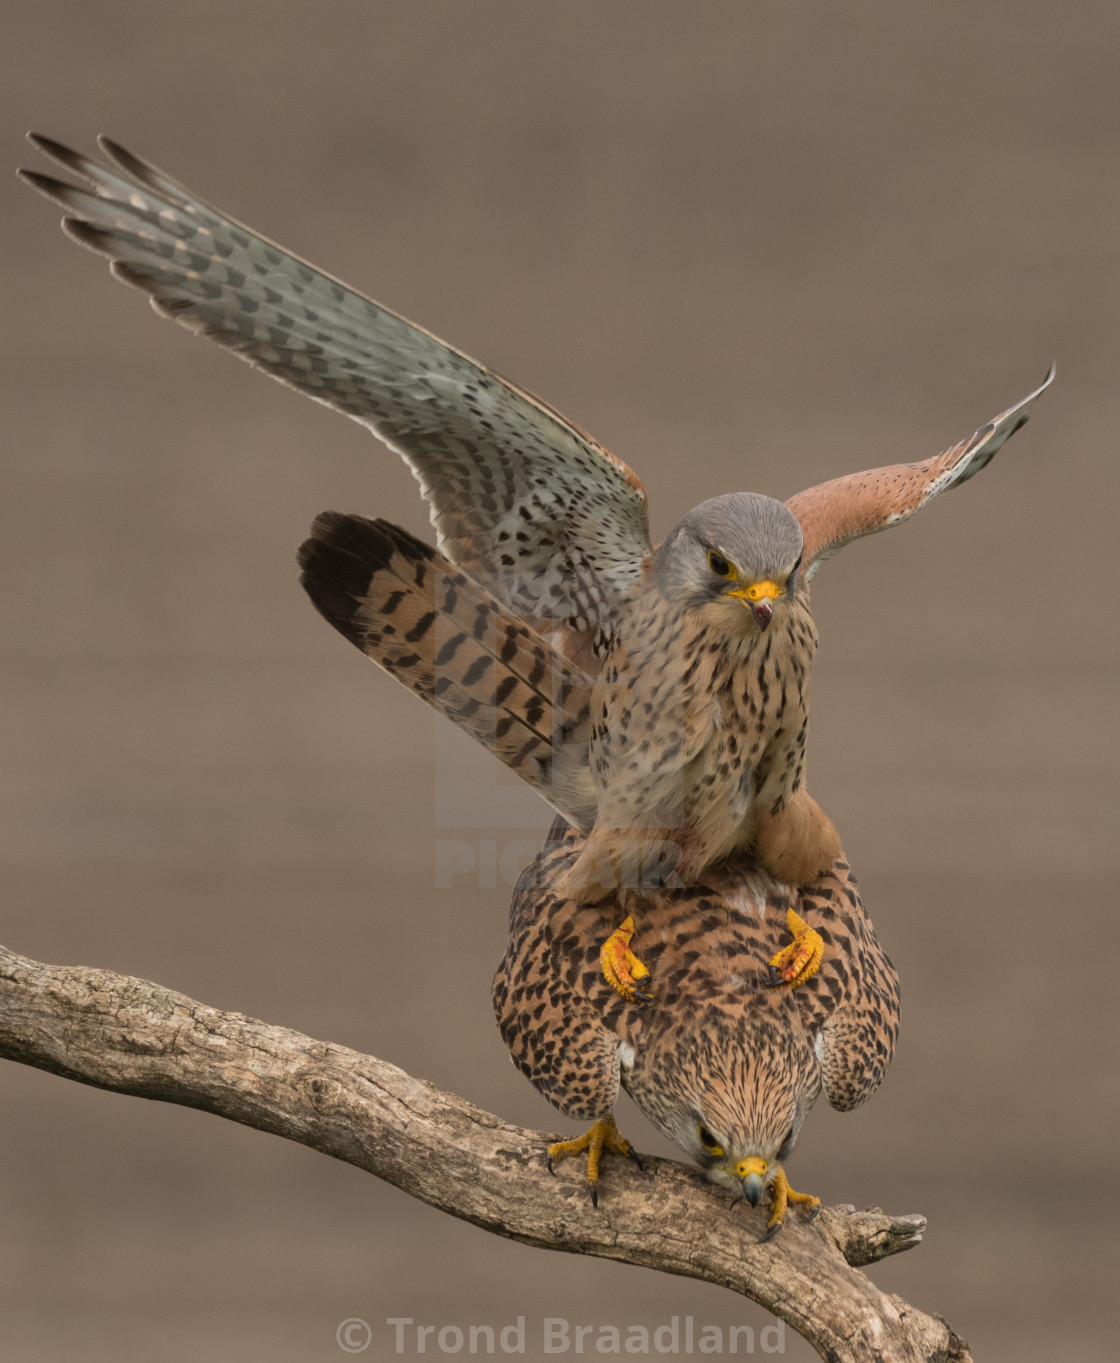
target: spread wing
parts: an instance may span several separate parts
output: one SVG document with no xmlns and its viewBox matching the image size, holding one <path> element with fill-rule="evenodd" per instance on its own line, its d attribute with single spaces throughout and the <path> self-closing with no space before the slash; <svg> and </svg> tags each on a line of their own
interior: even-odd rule
<svg viewBox="0 0 1120 1363">
<path fill-rule="evenodd" d="M 449 560 L 485 580 L 488 589 L 518 614 L 565 622 L 571 630 L 596 632 L 607 627 L 613 600 L 633 582 L 650 547 L 645 488 L 629 468 L 552 408 L 423 330 L 225 216 L 156 168 L 104 138 L 100 144 L 117 169 L 99 164 L 44 137 L 30 136 L 35 146 L 86 183 L 81 187 L 32 172 L 20 172 L 27 182 L 65 209 L 64 230 L 75 240 L 109 258 L 114 276 L 147 292 L 156 311 L 215 341 L 271 376 L 360 422 L 408 461 L 429 504 L 440 548 Z"/>
<path fill-rule="evenodd" d="M 803 560 L 810 578 L 822 562 L 854 539 L 881 531 L 908 519 L 938 494 L 964 482 L 983 469 L 1010 436 L 1027 422 L 1031 405 L 1052 381 L 1056 370 L 1052 365 L 1042 384 L 1026 398 L 976 431 L 973 435 L 934 458 L 915 463 L 894 465 L 845 476 L 796 494 L 786 502 L 801 524 L 805 540 Z"/>
</svg>

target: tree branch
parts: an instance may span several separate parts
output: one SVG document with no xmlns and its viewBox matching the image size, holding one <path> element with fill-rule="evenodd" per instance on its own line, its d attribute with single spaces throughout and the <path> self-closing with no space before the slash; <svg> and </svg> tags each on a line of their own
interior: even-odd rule
<svg viewBox="0 0 1120 1363">
<path fill-rule="evenodd" d="M 811 1225 L 792 1215 L 773 1242 L 759 1244 L 766 1223 L 762 1211 L 729 1206 L 727 1194 L 684 1165 L 653 1158 L 625 1169 L 626 1185 L 592 1208 L 575 1166 L 550 1177 L 542 1154 L 549 1136 L 518 1128 L 381 1060 L 237 1014 L 217 1010 L 149 982 L 99 969 L 43 965 L 0 948 L 0 1056 L 116 1092 L 190 1106 L 294 1140 L 365 1170 L 422 1200 L 494 1233 L 541 1247 L 598 1256 L 712 1282 L 749 1297 L 784 1319 L 827 1359 L 842 1363 L 889 1358 L 897 1363 L 969 1363 L 968 1348 L 945 1323 L 879 1291 L 857 1268 L 920 1243 L 925 1218 L 830 1207 Z"/>
</svg>

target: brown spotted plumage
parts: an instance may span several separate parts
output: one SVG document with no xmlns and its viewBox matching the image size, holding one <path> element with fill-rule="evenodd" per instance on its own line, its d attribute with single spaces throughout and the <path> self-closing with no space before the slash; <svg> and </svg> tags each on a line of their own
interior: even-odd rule
<svg viewBox="0 0 1120 1363">
<path fill-rule="evenodd" d="M 470 576 L 432 548 L 389 522 L 324 512 L 300 551 L 301 580 L 321 614 L 392 676 L 468 732 L 535 789 L 551 800 L 553 757 L 568 746 L 586 744 L 591 689 L 587 679 Z"/>
<path fill-rule="evenodd" d="M 812 888 L 797 891 L 775 881 L 747 859 L 731 858 L 708 870 L 701 882 L 681 889 L 662 889 L 643 897 L 631 945 L 652 970 L 656 992 L 651 1003 L 626 1002 L 604 981 L 599 966 L 600 942 L 616 921 L 615 911 L 567 898 L 556 889 L 583 844 L 578 833 L 557 825 L 550 845 L 522 876 L 513 900 L 508 948 L 494 980 L 493 1002 L 500 1029 L 516 1065 L 542 1094 L 573 1120 L 596 1123 L 610 1118 L 621 1085 L 661 1131 L 714 1178 L 740 1194 L 749 1176 L 735 1172 L 753 1159 L 763 1162 L 762 1182 L 772 1185 L 822 1087 L 832 1106 L 847 1111 L 866 1101 L 878 1086 L 893 1055 L 899 1020 L 898 976 L 879 944 L 862 905 L 855 878 L 841 859 Z M 791 906 L 821 938 L 824 955 L 818 972 L 791 990 L 774 990 L 767 962 L 790 940 L 786 913 Z"/>
<path fill-rule="evenodd" d="M 500 699 L 485 665 L 440 677 L 440 651 L 414 665 L 397 637 L 369 624 L 379 612 L 376 562 L 364 584 L 351 572 L 344 590 L 317 570 L 315 550 L 305 549 L 304 581 L 320 608 L 345 634 L 522 771 L 540 771 L 540 753 L 522 759 L 531 738 L 544 741 L 537 714 L 541 690 L 574 699 L 576 713 L 554 710 L 552 732 L 572 739 L 543 758 L 548 797 L 589 839 L 569 873 L 568 890 L 587 901 L 624 889 L 695 882 L 725 855 L 748 848 L 777 878 L 796 884 L 811 883 L 840 853 L 837 831 L 804 789 L 809 677 L 816 640 L 807 586 L 819 563 L 846 542 L 903 520 L 939 492 L 974 475 L 1025 419 L 1035 394 L 937 459 L 854 475 L 799 494 L 787 504 L 746 492 L 715 499 L 690 512 L 656 551 L 650 541 L 645 490 L 629 468 L 552 408 L 446 344 L 212 208 L 175 180 L 111 142 L 102 140 L 111 168 L 45 139 L 32 137 L 36 146 L 84 182 L 79 186 L 27 171 L 26 180 L 65 209 L 64 228 L 76 241 L 110 258 L 114 275 L 146 292 L 158 312 L 218 342 L 273 377 L 360 422 L 406 458 L 430 506 L 442 561 L 473 580 L 475 590 L 532 629 L 557 675 L 542 689 L 522 679 Z"/>
<path fill-rule="evenodd" d="M 384 669 L 470 733 L 552 804 L 564 821 L 515 893 L 508 948 L 493 989 L 499 1026 L 518 1066 L 566 1115 L 595 1123 L 587 1138 L 551 1147 L 554 1158 L 586 1148 L 592 1172 L 603 1152 L 629 1153 L 611 1118 L 620 1082 L 660 1129 L 713 1176 L 753 1202 L 769 1186 L 774 1229 L 789 1203 L 816 1203 L 790 1190 L 781 1167 L 821 1086 L 837 1108 L 856 1107 L 877 1087 L 892 1056 L 898 1021 L 898 981 L 867 920 L 832 826 L 804 788 L 814 630 L 807 585 L 820 561 L 849 540 L 905 519 L 938 492 L 974 474 L 1023 420 L 1035 395 L 936 460 L 843 478 L 782 503 L 751 493 L 735 493 L 695 507 L 656 550 L 650 541 L 645 490 L 629 468 L 551 408 L 439 340 L 235 222 L 150 165 L 106 141 L 110 168 L 39 137 L 31 140 L 83 182 L 79 186 L 29 172 L 24 178 L 66 210 L 65 231 L 111 261 L 114 275 L 148 293 L 156 311 L 212 339 L 270 375 L 363 424 L 408 461 L 430 505 L 438 549 L 385 522 L 326 512 L 299 553 L 304 585 L 323 616 Z"/>
</svg>

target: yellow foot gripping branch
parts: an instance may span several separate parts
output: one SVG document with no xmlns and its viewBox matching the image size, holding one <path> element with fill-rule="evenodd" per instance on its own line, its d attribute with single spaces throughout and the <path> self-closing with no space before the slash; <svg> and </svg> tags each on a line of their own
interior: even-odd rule
<svg viewBox="0 0 1120 1363">
<path fill-rule="evenodd" d="M 810 1209 L 808 1221 L 812 1221 L 818 1216 L 821 1204 L 820 1199 L 814 1196 L 796 1192 L 790 1187 L 783 1169 L 779 1167 L 771 1183 L 771 1213 L 766 1234 L 762 1238 L 762 1242 L 770 1241 L 781 1228 L 789 1204 L 802 1205 Z"/>
<path fill-rule="evenodd" d="M 609 985 L 626 1001 L 643 1003 L 651 1001 L 653 996 L 647 983 L 650 977 L 650 972 L 631 950 L 629 945 L 635 930 L 633 918 L 629 915 L 616 931 L 606 939 L 600 953 L 601 972 Z"/>
<path fill-rule="evenodd" d="M 772 957 L 769 962 L 769 988 L 792 989 L 807 982 L 819 969 L 823 958 L 824 944 L 821 936 L 791 909 L 787 913 L 787 924 L 793 936 L 792 943 Z"/>
<path fill-rule="evenodd" d="M 603 1151 L 627 1157 L 642 1167 L 640 1159 L 627 1140 L 620 1136 L 612 1116 L 596 1121 L 588 1132 L 576 1139 L 554 1143 L 548 1147 L 547 1160 L 549 1172 L 555 1174 L 554 1164 L 569 1155 L 587 1152 L 587 1182 L 592 1205 L 598 1207 L 599 1166 Z"/>
</svg>

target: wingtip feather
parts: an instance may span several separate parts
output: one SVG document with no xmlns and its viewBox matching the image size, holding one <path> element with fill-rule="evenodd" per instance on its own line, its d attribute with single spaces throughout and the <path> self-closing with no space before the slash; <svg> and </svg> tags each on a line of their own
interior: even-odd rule
<svg viewBox="0 0 1120 1363">
<path fill-rule="evenodd" d="M 205 203 L 183 184 L 151 162 L 130 151 L 114 140 L 104 135 L 98 135 L 98 145 L 113 166 L 137 185 L 182 206 L 206 207 Z"/>
<path fill-rule="evenodd" d="M 1026 403 L 1031 401 L 1038 396 L 1050 386 L 1056 376 L 1056 362 L 1052 361 L 1042 382 L 1024 401 Z"/>
<path fill-rule="evenodd" d="M 143 181 L 145 174 L 150 174 L 155 168 L 105 134 L 99 134 L 97 138 L 98 146 L 113 163 L 127 173 Z"/>
<path fill-rule="evenodd" d="M 28 132 L 27 139 L 36 149 L 49 159 L 74 174 L 87 181 L 92 181 L 97 168 L 95 163 L 81 153 L 47 136 L 33 132 Z"/>
<path fill-rule="evenodd" d="M 64 194 L 75 187 L 52 176 L 37 171 L 20 168 L 15 173 L 25 184 L 57 205 L 65 207 Z"/>
<path fill-rule="evenodd" d="M 68 216 L 63 218 L 61 225 L 66 236 L 83 247 L 103 256 L 112 256 L 112 235 L 92 225 L 83 219 Z"/>
<path fill-rule="evenodd" d="M 109 270 L 113 277 L 128 286 L 150 295 L 161 286 L 152 277 L 139 268 L 118 259 L 110 259 Z M 192 307 L 192 300 L 168 299 L 151 297 L 153 305 L 158 302 L 160 306 L 157 311 L 168 310 L 167 315 L 173 316 Z M 101 254 L 105 254 L 104 247 L 90 246 Z"/>
</svg>

